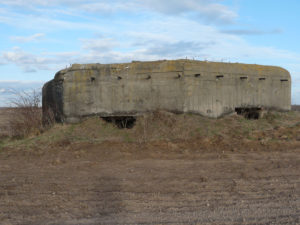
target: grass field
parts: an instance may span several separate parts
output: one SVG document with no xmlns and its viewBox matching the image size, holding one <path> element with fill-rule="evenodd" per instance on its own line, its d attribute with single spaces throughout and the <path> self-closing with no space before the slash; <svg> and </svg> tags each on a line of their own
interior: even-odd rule
<svg viewBox="0 0 300 225">
<path fill-rule="evenodd" d="M 96 117 L 88 119 L 80 124 L 66 125 L 57 125 L 40 135 L 18 140 L 2 139 L 0 147 L 0 218 L 1 224 L 122 224 L 299 224 L 300 192 L 300 112 L 293 111 L 285 113 L 269 113 L 261 120 L 248 120 L 236 114 L 216 120 L 194 115 L 176 115 L 164 112 L 158 112 L 146 115 L 137 119 L 136 124 L 132 129 L 119 129 L 112 124 Z M 2 118 L 2 125 L 7 120 Z"/>
</svg>

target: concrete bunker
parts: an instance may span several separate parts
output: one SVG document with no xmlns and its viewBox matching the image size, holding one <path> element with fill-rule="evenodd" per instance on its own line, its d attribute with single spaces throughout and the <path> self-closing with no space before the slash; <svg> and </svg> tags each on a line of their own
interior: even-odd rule
<svg viewBox="0 0 300 225">
<path fill-rule="evenodd" d="M 178 113 L 192 113 L 214 118 L 235 112 L 242 113 L 252 119 L 257 117 L 256 112 L 260 109 L 286 111 L 291 110 L 291 79 L 288 71 L 280 67 L 255 65 L 235 63 L 223 63 L 189 60 L 163 60 L 159 61 L 123 63 L 117 64 L 74 64 L 68 68 L 57 72 L 53 80 L 46 83 L 43 88 L 43 108 L 44 112 L 49 109 L 53 110 L 57 121 L 70 123 L 77 122 L 86 117 L 95 115 L 110 118 L 116 122 L 122 117 L 134 117 L 144 113 L 160 110 Z"/>
</svg>

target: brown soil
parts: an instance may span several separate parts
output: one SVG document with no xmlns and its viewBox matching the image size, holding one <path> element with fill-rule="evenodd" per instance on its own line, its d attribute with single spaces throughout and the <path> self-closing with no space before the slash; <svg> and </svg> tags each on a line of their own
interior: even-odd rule
<svg viewBox="0 0 300 225">
<path fill-rule="evenodd" d="M 245 121 L 236 116 L 218 120 L 218 126 L 215 120 L 206 120 L 194 117 L 182 120 L 177 116 L 156 115 L 153 121 L 143 130 L 140 124 L 145 124 L 148 120 L 138 122 L 133 130 L 117 130 L 101 121 L 98 127 L 95 118 L 78 125 L 57 126 L 40 136 L 2 143 L 0 150 L 0 224 L 7 225 L 12 224 L 37 225 L 44 224 L 59 225 L 134 224 L 299 224 L 300 198 L 300 134 L 299 114 L 281 119 L 271 117 L 266 121 Z M 195 127 L 198 133 L 193 135 L 194 124 L 205 122 L 211 128 L 203 131 Z M 252 130 L 256 123 L 265 124 L 265 126 Z M 155 122 L 165 125 L 162 129 L 157 129 Z M 175 131 L 182 124 L 183 131 Z M 170 136 L 166 135 L 168 125 Z M 192 132 L 188 137 L 187 128 Z"/>
</svg>

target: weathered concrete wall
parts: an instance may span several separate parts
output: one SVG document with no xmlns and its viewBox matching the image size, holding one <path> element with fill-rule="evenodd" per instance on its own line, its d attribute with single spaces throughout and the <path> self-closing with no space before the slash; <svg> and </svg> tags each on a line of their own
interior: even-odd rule
<svg viewBox="0 0 300 225">
<path fill-rule="evenodd" d="M 54 116 L 56 121 L 61 121 L 61 123 L 64 119 L 64 114 L 63 109 L 64 105 L 63 98 L 63 80 L 55 79 L 44 84 L 42 92 L 42 97 L 43 117 L 43 121 L 47 123 L 48 118 L 46 117 L 50 116 Z"/>
<path fill-rule="evenodd" d="M 48 106 L 55 105 L 60 115 L 60 120 L 68 122 L 74 122 L 83 117 L 98 114 L 102 116 L 113 116 L 134 115 L 148 111 L 163 110 L 182 113 L 187 112 L 195 113 L 210 117 L 216 118 L 228 113 L 234 112 L 236 107 L 257 107 L 270 108 L 278 110 L 291 110 L 291 80 L 289 72 L 279 67 L 241 64 L 205 62 L 190 60 L 179 60 L 169 61 L 165 60 L 152 62 L 136 62 L 120 64 L 89 64 L 83 65 L 75 64 L 69 68 L 58 72 L 53 80 L 47 83 L 43 89 L 43 104 Z"/>
</svg>

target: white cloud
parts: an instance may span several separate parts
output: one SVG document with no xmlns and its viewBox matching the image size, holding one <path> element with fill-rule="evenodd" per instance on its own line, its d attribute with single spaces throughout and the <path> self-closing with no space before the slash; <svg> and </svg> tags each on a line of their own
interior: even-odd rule
<svg viewBox="0 0 300 225">
<path fill-rule="evenodd" d="M 63 6 L 73 10 L 80 12 L 109 13 L 113 13 L 122 11 L 138 13 L 144 11 L 176 16 L 181 15 L 187 15 L 191 14 L 210 23 L 216 22 L 217 23 L 232 23 L 237 18 L 238 14 L 225 5 L 218 3 L 220 0 L 170 0 L 166 1 L 156 0 L 145 0 L 141 1 L 137 0 L 130 0 L 126 1 L 120 0 L 92 0 L 88 1 L 82 0 L 54 0 L 50 1 L 36 0 L 31 0 L 29 5 L 27 0 L 0 0 L 0 2 L 4 5 L 15 7 L 23 7 L 34 11 L 38 11 L 40 7 Z"/>
<path fill-rule="evenodd" d="M 275 34 L 279 34 L 283 33 L 283 30 L 281 29 L 266 30 L 252 29 L 230 29 L 228 30 L 222 30 L 221 32 L 228 34 L 239 35 L 258 35 Z"/>
<path fill-rule="evenodd" d="M 39 40 L 45 36 L 45 34 L 43 33 L 37 33 L 35 34 L 34 34 L 30 36 L 14 36 L 10 38 L 13 41 L 20 42 L 22 43 L 35 41 Z"/>
<path fill-rule="evenodd" d="M 93 51 L 102 51 L 106 52 L 112 50 L 113 48 L 118 46 L 118 44 L 114 39 L 110 38 L 101 38 L 97 39 L 81 39 L 82 45 L 83 45 L 82 47 L 83 49 L 87 49 Z"/>
<path fill-rule="evenodd" d="M 186 1 L 178 0 L 170 0 L 166 1 L 156 0 L 144 0 L 142 4 L 146 7 L 153 10 L 166 14 L 175 15 L 189 13 L 195 13 L 199 17 L 203 18 L 207 21 L 211 22 L 226 23 L 231 23 L 237 18 L 237 14 L 222 4 L 216 3 L 218 1 L 206 0 L 184 0 Z"/>
<path fill-rule="evenodd" d="M 0 66 L 3 65 L 7 64 L 6 63 L 6 61 L 3 56 L 0 55 Z"/>
<path fill-rule="evenodd" d="M 41 53 L 37 55 L 35 54 L 29 53 L 18 47 L 15 47 L 10 51 L 3 52 L 3 57 L 6 61 L 6 63 L 10 63 L 15 64 L 20 67 L 24 71 L 22 72 L 30 73 L 35 72 L 38 70 L 54 70 L 68 64 L 68 59 L 71 59 L 69 58 L 65 59 L 65 58 L 64 54 L 57 54 Z"/>
<path fill-rule="evenodd" d="M 26 13 L 15 10 L 15 8 L 10 8 L 12 9 L 7 9 L 0 13 L 0 23 L 6 24 L 10 26 L 19 28 L 23 30 L 32 30 L 40 32 L 56 31 L 61 30 L 85 30 L 98 31 L 102 31 L 101 27 L 97 23 L 89 22 L 84 22 L 73 19 L 81 16 L 80 12 L 74 12 L 72 19 L 59 18 L 64 15 L 64 10 L 56 10 L 51 8 L 47 9 L 37 9 L 32 13 Z M 56 13 L 53 12 L 56 11 Z"/>
<path fill-rule="evenodd" d="M 21 48 L 17 47 L 15 47 L 11 50 L 13 51 L 4 52 L 3 54 L 3 58 L 9 62 L 11 62 L 22 65 L 28 65 L 32 64 L 41 63 L 44 61 L 45 64 L 46 59 L 45 59 L 41 57 L 37 57 L 32 54 L 24 52 Z"/>
<path fill-rule="evenodd" d="M 145 52 L 145 54 L 154 55 L 158 57 L 171 58 L 182 58 L 189 57 L 197 55 L 195 54 L 201 55 L 204 49 L 205 49 L 210 45 L 215 43 L 208 43 L 210 42 L 205 43 L 190 41 L 179 41 L 170 43 L 170 42 L 166 43 L 162 42 L 153 42 Z"/>
<path fill-rule="evenodd" d="M 80 4 L 80 9 L 84 11 L 95 13 L 100 13 L 109 14 L 114 13 L 120 11 L 135 11 L 132 9 L 136 9 L 137 8 L 139 3 L 135 3 L 137 2 L 130 0 L 132 1 L 125 1 L 127 2 L 121 1 L 117 1 L 113 2 L 109 1 L 94 1 L 86 3 L 87 2 L 82 2 L 81 6 Z"/>
<path fill-rule="evenodd" d="M 29 2 L 25 0 L 0 0 L 0 3 L 4 5 L 20 6 L 21 7 L 28 7 L 31 5 L 27 3 Z M 32 0 L 31 3 L 31 4 L 35 4 L 42 5 L 48 4 L 48 2 L 47 1 L 37 0 Z"/>
<path fill-rule="evenodd" d="M 91 1 L 87 3 L 83 0 L 81 4 L 76 3 L 78 8 L 79 4 L 81 9 L 91 12 L 104 13 L 112 13 L 120 11 L 127 11 L 134 12 L 143 11 L 154 12 L 163 14 L 176 16 L 190 14 L 194 14 L 198 18 L 204 18 L 207 22 L 228 23 L 232 23 L 237 17 L 237 13 L 225 6 L 221 4 L 217 3 L 219 1 L 211 0 L 170 0 L 166 1 L 156 0 L 145 0 L 141 1 L 131 0 L 125 2 L 120 0 L 114 1 L 103 0 L 101 1 Z"/>
</svg>

